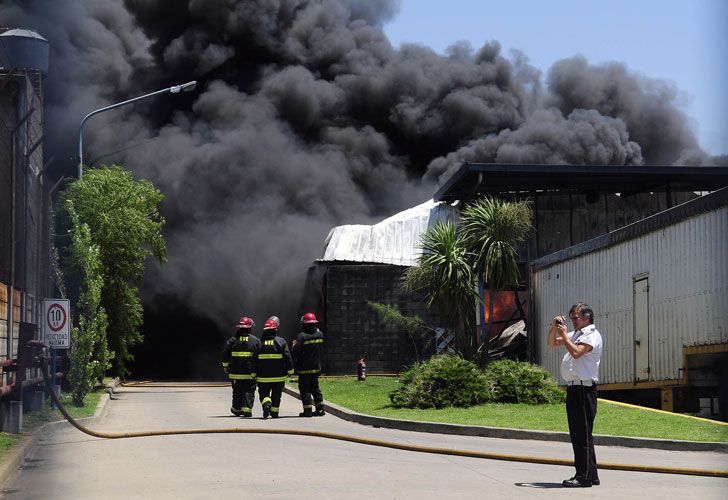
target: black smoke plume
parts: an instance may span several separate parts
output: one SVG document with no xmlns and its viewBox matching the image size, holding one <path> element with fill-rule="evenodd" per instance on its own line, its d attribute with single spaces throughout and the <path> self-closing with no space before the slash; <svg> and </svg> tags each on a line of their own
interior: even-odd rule
<svg viewBox="0 0 728 500">
<path fill-rule="evenodd" d="M 594 66 L 579 56 L 557 62 L 544 77 L 518 51 L 505 58 L 497 42 L 489 41 L 477 50 L 460 41 L 441 56 L 425 46 L 407 45 L 394 50 L 380 28 L 398 12 L 397 0 L 124 0 L 5 0 L 0 8 L 3 25 L 33 27 L 51 42 L 51 74 L 46 83 L 47 154 L 56 154 L 56 173 L 72 175 L 75 169 L 76 130 L 82 116 L 93 109 L 174 84 L 198 80 L 196 93 L 161 96 L 94 117 L 85 128 L 86 163 L 119 163 L 154 182 L 166 196 L 163 210 L 168 219 L 169 265 L 152 271 L 143 289 L 149 306 L 155 297 L 170 296 L 228 331 L 241 312 L 253 316 L 260 323 L 271 313 L 285 319 L 294 318 L 307 265 L 322 254 L 324 237 L 333 225 L 372 222 L 431 197 L 437 185 L 460 161 L 598 164 L 709 164 L 677 104 L 678 90 L 670 83 L 640 77 L 620 63 Z"/>
</svg>

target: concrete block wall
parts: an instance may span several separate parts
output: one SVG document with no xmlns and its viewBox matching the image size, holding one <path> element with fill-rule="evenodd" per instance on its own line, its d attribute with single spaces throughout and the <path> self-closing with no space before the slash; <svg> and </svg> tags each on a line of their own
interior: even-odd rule
<svg viewBox="0 0 728 500">
<path fill-rule="evenodd" d="M 421 301 L 422 296 L 403 292 L 400 286 L 401 278 L 407 267 L 390 265 L 350 265 L 342 264 L 328 266 L 326 284 L 326 316 L 327 320 L 325 369 L 328 374 L 355 374 L 358 359 L 363 355 L 366 359 L 368 373 L 398 373 L 415 360 L 415 350 L 407 333 L 383 326 L 376 313 L 368 305 L 368 301 L 396 305 L 403 314 L 419 316 L 427 321 L 432 321 Z M 421 356 L 429 357 L 433 352 L 423 352 L 425 345 L 417 345 Z M 428 350 L 435 350 L 431 342 Z"/>
</svg>

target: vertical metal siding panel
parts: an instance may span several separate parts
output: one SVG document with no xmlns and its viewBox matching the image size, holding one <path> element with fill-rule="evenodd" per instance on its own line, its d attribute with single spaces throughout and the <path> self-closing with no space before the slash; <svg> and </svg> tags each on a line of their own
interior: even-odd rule
<svg viewBox="0 0 728 500">
<path fill-rule="evenodd" d="M 596 311 L 595 323 L 603 334 L 604 348 L 600 377 L 603 383 L 633 382 L 633 328 L 632 279 L 635 274 L 649 272 L 650 288 L 650 351 L 651 379 L 658 380 L 678 378 L 682 364 L 682 349 L 684 345 L 728 342 L 728 208 L 724 207 L 606 249 L 564 261 L 534 273 L 534 295 L 537 306 L 537 324 L 541 330 L 541 358 L 546 369 L 558 378 L 562 350 L 545 348 L 545 340 L 551 316 L 566 309 L 576 300 L 587 300 Z"/>
<path fill-rule="evenodd" d="M 717 282 L 715 287 L 716 293 L 716 297 L 714 301 L 716 305 L 712 312 L 717 324 L 715 330 L 721 342 L 728 342 L 728 232 L 728 208 L 724 208 L 718 212 L 716 219 L 717 227 L 715 232 L 717 243 L 714 255 L 717 262 L 719 262 L 718 269 L 716 273 Z"/>
</svg>

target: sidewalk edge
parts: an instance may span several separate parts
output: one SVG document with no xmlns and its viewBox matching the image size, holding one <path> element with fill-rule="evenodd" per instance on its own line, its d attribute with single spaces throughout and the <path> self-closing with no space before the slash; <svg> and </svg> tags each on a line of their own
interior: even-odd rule
<svg viewBox="0 0 728 500">
<path fill-rule="evenodd" d="M 45 423 L 37 428 L 30 434 L 23 436 L 20 441 L 10 448 L 0 462 L 0 491 L 6 487 L 12 480 L 26 458 L 30 455 L 40 438 L 44 437 L 52 431 L 71 425 L 66 419 Z M 94 416 L 77 419 L 78 423 L 91 424 L 103 420 L 108 412 L 110 397 L 109 393 L 101 394 Z M 109 386 L 112 390 L 119 386 L 119 379 L 113 379 Z"/>
</svg>

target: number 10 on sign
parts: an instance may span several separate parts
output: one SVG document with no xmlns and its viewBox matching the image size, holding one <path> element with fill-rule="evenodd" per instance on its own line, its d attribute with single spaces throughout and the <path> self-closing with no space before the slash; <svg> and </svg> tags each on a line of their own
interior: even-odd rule
<svg viewBox="0 0 728 500">
<path fill-rule="evenodd" d="M 43 332 L 46 343 L 50 348 L 70 348 L 70 307 L 69 300 L 65 299 L 45 299 L 43 302 L 44 306 L 43 325 Z"/>
</svg>

